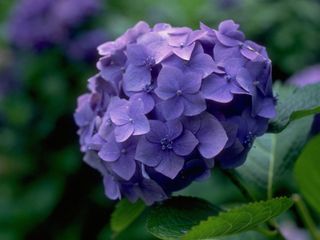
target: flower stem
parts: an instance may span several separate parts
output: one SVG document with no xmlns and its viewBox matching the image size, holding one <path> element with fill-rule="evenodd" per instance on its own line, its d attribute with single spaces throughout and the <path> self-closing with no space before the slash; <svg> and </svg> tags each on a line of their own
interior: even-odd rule
<svg viewBox="0 0 320 240">
<path fill-rule="evenodd" d="M 251 202 L 253 202 L 257 200 L 255 198 L 241 182 L 233 171 L 227 170 L 222 170 L 223 174 L 227 177 L 228 177 L 231 182 L 237 187 L 245 198 L 247 200 Z M 267 229 L 260 227 L 256 230 L 259 232 L 269 237 L 273 237 L 277 236 L 279 239 L 284 240 L 285 240 L 279 228 L 276 223 L 271 220 L 267 223 Z"/>
<path fill-rule="evenodd" d="M 248 190 L 241 182 L 232 171 L 228 170 L 222 170 L 223 174 L 227 177 L 228 177 L 231 182 L 237 187 L 245 198 L 246 200 L 251 201 L 255 201 L 256 199 L 254 197 Z"/>
<path fill-rule="evenodd" d="M 292 197 L 293 200 L 302 219 L 305 225 L 308 229 L 311 235 L 314 240 L 320 240 L 320 234 L 316 227 L 315 223 L 313 221 L 307 208 L 300 195 L 296 194 L 293 194 Z"/>
<path fill-rule="evenodd" d="M 261 227 L 259 227 L 255 230 L 257 231 L 264 235 L 268 237 L 274 237 L 278 235 L 278 232 L 276 230 L 272 230 L 264 228 L 260 226 Z"/>
</svg>

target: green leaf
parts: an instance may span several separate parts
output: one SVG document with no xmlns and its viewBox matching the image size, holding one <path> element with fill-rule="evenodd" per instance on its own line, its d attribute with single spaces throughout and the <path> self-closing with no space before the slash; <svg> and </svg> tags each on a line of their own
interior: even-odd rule
<svg viewBox="0 0 320 240">
<path fill-rule="evenodd" d="M 222 212 L 217 216 L 209 217 L 206 221 L 202 221 L 199 225 L 193 227 L 186 235 L 181 238 L 184 240 L 217 239 L 221 237 L 236 234 L 254 229 L 259 225 L 279 215 L 291 207 L 293 203 L 291 199 L 284 197 L 266 201 L 247 204 L 237 208 L 232 209 L 226 212 Z"/>
<path fill-rule="evenodd" d="M 190 197 L 175 197 L 153 207 L 150 212 L 147 219 L 147 228 L 150 233 L 161 239 L 170 240 L 179 238 L 185 234 L 191 227 L 198 224 L 201 220 L 205 220 L 210 216 L 215 215 L 219 212 L 218 208 L 212 205 L 208 202 L 204 200 L 196 198 Z"/>
<path fill-rule="evenodd" d="M 295 160 L 296 160 L 307 141 L 309 134 L 309 129 L 311 128 L 313 117 L 306 117 L 308 118 L 301 119 L 291 123 L 285 130 L 278 134 L 273 134 L 269 133 L 257 138 L 254 142 L 252 149 L 250 150 L 245 164 L 235 170 L 243 180 L 251 182 L 257 186 L 268 190 L 268 196 L 271 198 L 274 185 L 280 181 L 285 172 L 291 169 Z"/>
<path fill-rule="evenodd" d="M 145 207 L 144 203 L 140 200 L 135 203 L 131 203 L 127 200 L 123 198 L 116 206 L 116 208 L 111 217 L 111 227 L 112 231 L 118 233 L 122 231 L 128 227 L 136 218 L 140 216 L 140 214 L 144 211 Z"/>
<path fill-rule="evenodd" d="M 277 115 L 275 119 L 273 119 L 269 125 L 269 132 L 281 132 L 290 122 L 295 120 L 306 116 L 315 114 L 320 112 L 320 83 L 316 84 L 308 85 L 301 88 L 296 88 L 292 91 L 292 87 L 287 87 L 291 90 L 283 90 L 287 88 L 285 85 L 279 88 L 279 98 L 277 106 Z M 281 93 L 286 91 L 292 94 L 287 94 L 282 98 Z"/>
<path fill-rule="evenodd" d="M 320 153 L 320 135 L 317 136 L 310 140 L 309 142 L 298 159 L 295 166 L 294 173 L 300 190 L 304 197 L 311 206 L 320 214 L 320 196 L 319 192 L 320 188 L 320 180 L 319 176 L 320 172 L 320 163 L 319 159 Z"/>
</svg>

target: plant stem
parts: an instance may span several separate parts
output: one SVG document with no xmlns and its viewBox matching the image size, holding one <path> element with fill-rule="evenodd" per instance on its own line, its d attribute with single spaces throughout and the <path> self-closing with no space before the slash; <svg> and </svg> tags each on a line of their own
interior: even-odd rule
<svg viewBox="0 0 320 240">
<path fill-rule="evenodd" d="M 223 174 L 227 177 L 228 177 L 231 182 L 239 189 L 242 194 L 248 201 L 253 202 L 257 200 L 254 197 L 248 190 L 241 182 L 236 176 L 236 175 L 233 171 L 227 170 L 222 170 Z M 285 239 L 276 223 L 270 220 L 267 225 L 268 227 L 268 229 L 267 229 L 260 227 L 256 230 L 264 235 L 270 237 L 274 236 L 278 236 L 280 240 L 285 240 Z"/>
<path fill-rule="evenodd" d="M 275 158 L 275 154 L 274 152 L 276 148 L 276 138 L 274 137 L 272 137 L 272 147 L 271 145 L 272 152 L 270 161 L 269 165 L 268 174 L 268 178 L 267 193 L 267 197 L 269 200 L 272 199 L 273 191 L 273 182 L 274 174 Z"/>
<path fill-rule="evenodd" d="M 255 230 L 257 231 L 264 235 L 268 237 L 273 237 L 278 235 L 278 232 L 275 230 L 271 230 L 264 228 L 260 226 L 261 227 L 259 227 Z"/>
<path fill-rule="evenodd" d="M 240 181 L 235 175 L 234 173 L 229 170 L 222 170 L 223 174 L 227 177 L 228 177 L 231 182 L 237 187 L 245 198 L 246 200 L 250 201 L 254 201 L 256 200 L 253 196 L 247 189 Z"/>
<path fill-rule="evenodd" d="M 320 234 L 316 227 L 315 223 L 313 221 L 307 208 L 300 195 L 296 194 L 293 194 L 292 197 L 293 200 L 302 219 L 305 225 L 308 229 L 311 235 L 314 240 L 320 240 Z"/>
<path fill-rule="evenodd" d="M 267 224 L 270 229 L 275 229 L 273 230 L 277 232 L 277 234 L 278 238 L 282 240 L 286 240 L 286 239 L 283 235 L 279 226 L 274 219 L 272 219 L 268 221 Z"/>
</svg>

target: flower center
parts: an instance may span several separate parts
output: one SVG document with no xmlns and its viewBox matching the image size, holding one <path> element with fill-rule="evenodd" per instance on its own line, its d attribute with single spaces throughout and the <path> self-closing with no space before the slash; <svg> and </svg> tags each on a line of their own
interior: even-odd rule
<svg viewBox="0 0 320 240">
<path fill-rule="evenodd" d="M 250 130 L 245 138 L 244 143 L 244 144 L 248 146 L 249 147 L 251 147 L 254 139 L 255 137 L 255 136 Z"/>
<path fill-rule="evenodd" d="M 110 118 L 108 118 L 105 123 L 107 126 L 111 126 L 112 124 L 112 122 Z"/>
<path fill-rule="evenodd" d="M 183 60 L 183 64 L 186 66 L 190 66 L 190 61 L 186 60 Z"/>
<path fill-rule="evenodd" d="M 253 81 L 253 85 L 256 86 L 260 84 L 260 82 L 256 80 L 257 81 Z"/>
<path fill-rule="evenodd" d="M 131 118 L 129 118 L 129 122 L 132 123 L 135 121 Z"/>
<path fill-rule="evenodd" d="M 153 86 L 150 84 L 146 84 L 143 89 L 143 91 L 147 92 L 145 93 L 149 93 L 153 90 Z"/>
<path fill-rule="evenodd" d="M 227 81 L 229 84 L 231 82 L 232 78 L 229 74 L 226 74 L 224 77 Z"/>
<path fill-rule="evenodd" d="M 101 117 L 97 116 L 95 120 L 95 125 L 97 129 L 99 128 L 102 122 L 102 121 Z"/>
<path fill-rule="evenodd" d="M 153 57 L 149 56 L 144 60 L 144 65 L 150 68 L 151 71 L 151 67 L 155 65 L 155 59 Z"/>
<path fill-rule="evenodd" d="M 179 96 L 183 95 L 182 94 L 182 89 L 181 91 L 180 89 L 176 91 L 176 95 Z"/>
<path fill-rule="evenodd" d="M 128 151 L 124 148 L 122 149 L 121 150 L 121 154 L 126 154 L 127 152 Z"/>
<path fill-rule="evenodd" d="M 166 138 L 162 138 L 164 139 L 161 139 L 160 144 L 161 142 L 161 147 L 163 151 L 168 150 L 172 150 L 173 148 L 173 141 L 170 140 Z"/>
<path fill-rule="evenodd" d="M 184 48 L 185 44 L 184 43 L 180 43 L 180 48 Z"/>
</svg>

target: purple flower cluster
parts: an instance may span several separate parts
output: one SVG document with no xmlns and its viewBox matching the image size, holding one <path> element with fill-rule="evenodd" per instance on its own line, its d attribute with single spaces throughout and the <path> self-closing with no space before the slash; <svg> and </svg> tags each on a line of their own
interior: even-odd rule
<svg viewBox="0 0 320 240">
<path fill-rule="evenodd" d="M 87 81 L 90 92 L 79 97 L 75 117 L 79 130 L 81 149 L 85 154 L 85 161 L 103 174 L 106 195 L 111 199 L 126 197 L 133 202 L 140 197 L 148 204 L 165 199 L 173 192 L 183 188 L 193 181 L 207 176 L 215 163 L 224 168 L 235 168 L 243 163 L 255 137 L 261 135 L 266 131 L 268 120 L 275 116 L 275 105 L 271 85 L 271 64 L 264 47 L 245 39 L 244 34 L 238 30 L 239 25 L 229 20 L 220 23 L 218 31 L 201 24 L 199 31 L 184 27 L 173 27 L 168 24 L 156 24 L 152 29 L 144 22 L 139 22 L 114 41 L 102 44 L 97 48 L 101 56 L 97 64 L 99 73 Z"/>
<path fill-rule="evenodd" d="M 39 50 L 55 44 L 65 43 L 69 39 L 73 37 L 72 35 L 75 29 L 79 28 L 84 21 L 98 13 L 101 6 L 100 0 L 19 0 L 14 7 L 9 21 L 8 32 L 10 42 L 17 47 L 24 49 L 32 49 Z M 104 37 L 101 41 L 105 41 Z"/>
</svg>

